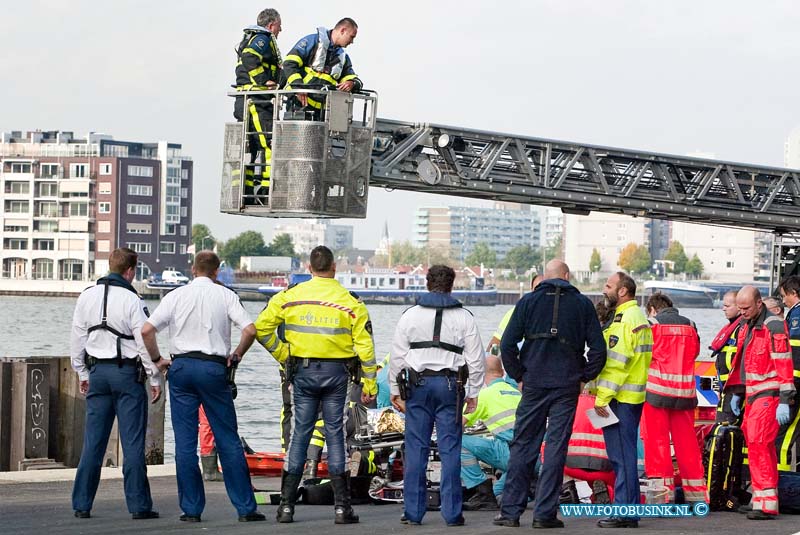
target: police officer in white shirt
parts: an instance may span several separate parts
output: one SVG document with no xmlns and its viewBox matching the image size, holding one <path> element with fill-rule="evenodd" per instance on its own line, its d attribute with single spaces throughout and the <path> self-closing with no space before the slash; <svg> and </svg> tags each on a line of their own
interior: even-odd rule
<svg viewBox="0 0 800 535">
<path fill-rule="evenodd" d="M 239 438 L 235 409 L 227 372 L 238 363 L 254 341 L 256 330 L 235 292 L 215 281 L 221 261 L 212 251 L 201 251 L 196 255 L 192 269 L 193 281 L 167 294 L 142 329 L 142 336 L 148 352 L 155 362 L 161 360 L 156 340 L 156 332 L 169 326 L 172 361 L 165 359 L 158 366 L 163 369 L 169 366 L 169 389 L 172 424 L 175 437 L 177 481 L 181 511 L 180 521 L 200 522 L 205 503 L 204 487 L 197 457 L 199 405 L 203 406 L 215 438 L 215 443 L 225 476 L 226 490 L 242 522 L 265 520 L 264 514 L 258 513 L 244 452 Z M 242 331 L 240 345 L 231 353 L 231 321 Z"/>
<path fill-rule="evenodd" d="M 159 370 L 141 347 L 141 330 L 146 318 L 146 308 L 132 284 L 139 255 L 130 249 L 121 248 L 113 250 L 109 259 L 110 273 L 80 295 L 74 311 L 70 345 L 71 363 L 79 378 L 81 393 L 85 394 L 87 408 L 83 448 L 72 492 L 73 514 L 79 518 L 89 518 L 100 479 L 101 467 L 114 418 L 118 419 L 119 432 L 124 452 L 123 471 L 126 502 L 133 519 L 159 518 L 158 512 L 153 510 L 144 454 L 147 419 L 147 393 L 143 382 L 148 375 L 152 402 L 157 401 L 161 394 Z"/>
<path fill-rule="evenodd" d="M 392 405 L 406 413 L 404 472 L 404 514 L 400 521 L 413 524 L 420 524 L 427 506 L 426 470 L 433 424 L 436 423 L 437 445 L 442 464 L 441 477 L 441 513 L 449 527 L 463 525 L 460 462 L 462 424 L 462 403 L 466 400 L 466 413 L 474 411 L 478 393 L 484 382 L 485 357 L 475 319 L 451 294 L 456 273 L 449 266 L 437 265 L 430 268 L 426 277 L 429 292 L 420 296 L 416 305 L 403 313 L 396 327 L 390 359 L 390 384 Z M 401 397 L 401 390 L 407 394 Z"/>
</svg>

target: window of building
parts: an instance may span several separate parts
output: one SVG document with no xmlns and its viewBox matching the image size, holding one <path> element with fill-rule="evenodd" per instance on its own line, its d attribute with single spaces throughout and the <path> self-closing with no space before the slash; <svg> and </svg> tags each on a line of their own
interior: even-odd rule
<svg viewBox="0 0 800 535">
<path fill-rule="evenodd" d="M 97 232 L 100 233 L 110 233 L 111 231 L 111 222 L 107 220 L 102 220 L 104 221 L 98 221 Z"/>
<path fill-rule="evenodd" d="M 53 260 L 40 258 L 33 261 L 32 277 L 35 279 L 53 279 L 54 265 Z"/>
<path fill-rule="evenodd" d="M 185 206 L 181 206 L 180 211 L 180 216 L 183 217 L 187 217 L 188 211 L 187 207 Z"/>
<path fill-rule="evenodd" d="M 106 195 L 107 194 L 111 194 L 112 192 L 112 186 L 110 182 L 99 182 L 98 187 L 98 193 Z"/>
<path fill-rule="evenodd" d="M 28 226 L 18 225 L 5 225 L 4 228 L 4 232 L 10 233 L 17 232 L 28 232 L 29 228 Z"/>
<path fill-rule="evenodd" d="M 181 169 L 181 178 L 184 179 L 188 179 L 189 173 L 188 169 Z"/>
<path fill-rule="evenodd" d="M 174 224 L 168 224 L 166 225 L 165 226 L 165 235 L 175 235 L 176 233 L 176 225 Z"/>
<path fill-rule="evenodd" d="M 40 178 L 59 178 L 59 164 L 52 163 L 40 164 Z"/>
<path fill-rule="evenodd" d="M 109 252 L 110 250 L 110 240 L 98 240 L 97 243 L 97 251 L 100 252 Z"/>
<path fill-rule="evenodd" d="M 55 239 L 33 239 L 33 250 L 55 250 Z"/>
<path fill-rule="evenodd" d="M 104 163 L 99 165 L 99 174 L 102 175 L 111 175 L 112 173 L 112 164 L 108 163 Z"/>
<path fill-rule="evenodd" d="M 130 184 L 128 186 L 128 195 L 133 196 L 152 196 L 153 190 L 152 186 L 148 185 Z"/>
<path fill-rule="evenodd" d="M 186 254 L 187 252 L 187 245 L 185 244 L 180 244 L 179 249 L 179 253 L 182 254 Z"/>
<path fill-rule="evenodd" d="M 127 223 L 126 228 L 127 233 L 134 234 L 152 234 L 152 224 Z"/>
<path fill-rule="evenodd" d="M 145 177 L 153 177 L 153 167 L 149 166 L 128 165 L 128 176 Z"/>
<path fill-rule="evenodd" d="M 188 188 L 184 187 L 183 187 L 181 188 L 180 189 L 180 194 L 181 198 L 185 198 L 184 199 L 188 197 Z"/>
<path fill-rule="evenodd" d="M 733 261 L 730 261 L 726 262 L 726 268 L 730 268 L 730 269 L 734 268 L 734 263 Z"/>
<path fill-rule="evenodd" d="M 186 225 L 180 225 L 180 236 L 187 236 L 187 232 L 188 230 Z"/>
<path fill-rule="evenodd" d="M 5 194 L 28 194 L 30 191 L 30 183 L 17 181 L 16 182 L 6 181 L 5 186 Z"/>
<path fill-rule="evenodd" d="M 152 205 L 146 204 L 127 204 L 127 213 L 130 215 L 152 215 Z"/>
<path fill-rule="evenodd" d="M 58 197 L 58 184 L 54 182 L 42 182 L 37 185 L 39 192 L 38 196 L 43 197 Z"/>
<path fill-rule="evenodd" d="M 146 242 L 128 242 L 127 247 L 138 253 L 147 254 L 151 253 L 151 244 Z"/>
<path fill-rule="evenodd" d="M 350 281 L 350 285 L 353 286 L 355 286 L 357 281 L 356 277 L 351 277 Z"/>
<path fill-rule="evenodd" d="M 29 213 L 29 201 L 25 200 L 5 200 L 5 213 Z"/>
<path fill-rule="evenodd" d="M 59 213 L 58 208 L 58 204 L 55 202 L 39 202 L 36 214 L 41 217 L 58 217 Z"/>
<path fill-rule="evenodd" d="M 33 227 L 34 231 L 39 232 L 58 232 L 58 223 L 55 221 L 34 221 Z"/>
<path fill-rule="evenodd" d="M 175 252 L 175 242 L 167 242 L 165 241 L 160 243 L 160 253 L 174 254 Z"/>
<path fill-rule="evenodd" d="M 70 164 L 70 178 L 88 178 L 88 164 Z"/>
<path fill-rule="evenodd" d="M 12 162 L 10 170 L 11 173 L 32 173 L 32 164 L 29 162 Z"/>
<path fill-rule="evenodd" d="M 99 202 L 98 205 L 98 212 L 102 214 L 106 214 L 111 212 L 111 203 L 109 202 Z"/>
<path fill-rule="evenodd" d="M 4 240 L 4 249 L 13 250 L 28 250 L 28 240 L 24 238 L 8 238 Z"/>
<path fill-rule="evenodd" d="M 69 203 L 69 215 L 72 217 L 88 216 L 89 212 L 89 207 L 88 203 L 80 202 Z"/>
</svg>

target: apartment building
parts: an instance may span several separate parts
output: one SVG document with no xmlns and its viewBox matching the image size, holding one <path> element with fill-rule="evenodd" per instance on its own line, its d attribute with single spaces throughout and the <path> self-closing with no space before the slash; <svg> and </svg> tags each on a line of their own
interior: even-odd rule
<svg viewBox="0 0 800 535">
<path fill-rule="evenodd" d="M 480 242 L 486 243 L 496 254 L 498 261 L 502 261 L 510 249 L 523 245 L 537 247 L 540 242 L 540 220 L 537 213 L 531 206 L 502 202 L 495 202 L 492 208 L 482 207 L 453 206 L 447 207 L 422 207 L 416 210 L 413 233 L 413 242 L 416 247 L 441 246 L 450 248 L 459 260 L 464 261 Z"/>
<path fill-rule="evenodd" d="M 0 192 L 3 207 L 0 231 L 2 267 L 0 280 L 63 281 L 89 282 L 107 272 L 110 252 L 117 247 L 130 247 L 139 253 L 138 279 L 146 278 L 150 273 L 172 268 L 185 269 L 191 259 L 187 249 L 191 242 L 191 226 L 192 160 L 182 154 L 181 145 L 165 142 L 150 143 L 119 141 L 108 135 L 92 133 L 77 139 L 71 131 L 23 132 L 16 131 L 0 134 Z"/>
</svg>

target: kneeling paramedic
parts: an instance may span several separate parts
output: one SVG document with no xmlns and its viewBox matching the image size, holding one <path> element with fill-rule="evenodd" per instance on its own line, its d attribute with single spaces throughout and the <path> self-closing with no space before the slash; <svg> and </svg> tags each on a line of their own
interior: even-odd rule
<svg viewBox="0 0 800 535">
<path fill-rule="evenodd" d="M 282 477 L 281 500 L 277 513 L 279 523 L 293 523 L 294 509 L 303 472 L 308 448 L 321 405 L 328 451 L 328 470 L 334 492 L 336 524 L 358 523 L 358 519 L 351 506 L 349 485 L 347 480 L 343 417 L 350 377 L 358 378 L 358 368 L 363 379 L 362 402 L 370 403 L 378 390 L 375 382 L 376 370 L 371 325 L 366 307 L 357 296 L 347 291 L 335 278 L 335 264 L 331 249 L 319 245 L 310 252 L 309 265 L 313 279 L 290 287 L 271 298 L 267 307 L 256 320 L 257 339 L 285 368 L 288 382 L 293 386 L 294 428 Z M 275 332 L 281 324 L 285 324 L 285 343 Z"/>
<path fill-rule="evenodd" d="M 512 379 L 506 378 L 500 359 L 490 355 L 486 359 L 485 387 L 479 392 L 476 410 L 464 416 L 464 424 L 468 426 L 482 421 L 493 437 L 478 436 L 466 434 L 462 438 L 461 461 L 461 478 L 463 486 L 468 490 L 474 489 L 474 494 L 464 504 L 464 510 L 499 510 L 497 499 L 502 493 L 507 475 L 509 456 L 509 445 L 513 437 L 516 410 L 521 400 L 521 394 L 516 383 Z M 486 463 L 494 469 L 504 472 L 502 477 L 493 485 L 483 472 L 478 462 Z"/>
<path fill-rule="evenodd" d="M 436 423 L 438 449 L 442 464 L 441 479 L 441 512 L 447 524 L 453 526 L 463 525 L 460 471 L 460 452 L 462 444 L 462 404 L 466 398 L 466 413 L 474 411 L 478 393 L 484 381 L 484 355 L 477 325 L 473 316 L 451 295 L 455 274 L 451 267 L 436 264 L 426 273 L 428 292 L 418 297 L 416 305 L 405 311 L 398 322 L 393 339 L 389 373 L 392 405 L 406 414 L 404 454 L 404 499 L 405 513 L 401 519 L 403 523 L 420 524 L 427 506 L 426 470 L 433 427 Z"/>
</svg>

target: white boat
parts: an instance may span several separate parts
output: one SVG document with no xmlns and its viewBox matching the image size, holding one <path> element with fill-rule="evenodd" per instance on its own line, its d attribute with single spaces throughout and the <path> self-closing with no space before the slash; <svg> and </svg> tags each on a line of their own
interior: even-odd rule
<svg viewBox="0 0 800 535">
<path fill-rule="evenodd" d="M 714 289 L 699 285 L 674 281 L 647 281 L 644 283 L 645 295 L 651 295 L 658 292 L 662 293 L 670 297 L 677 308 L 713 308 L 718 292 Z"/>
</svg>

